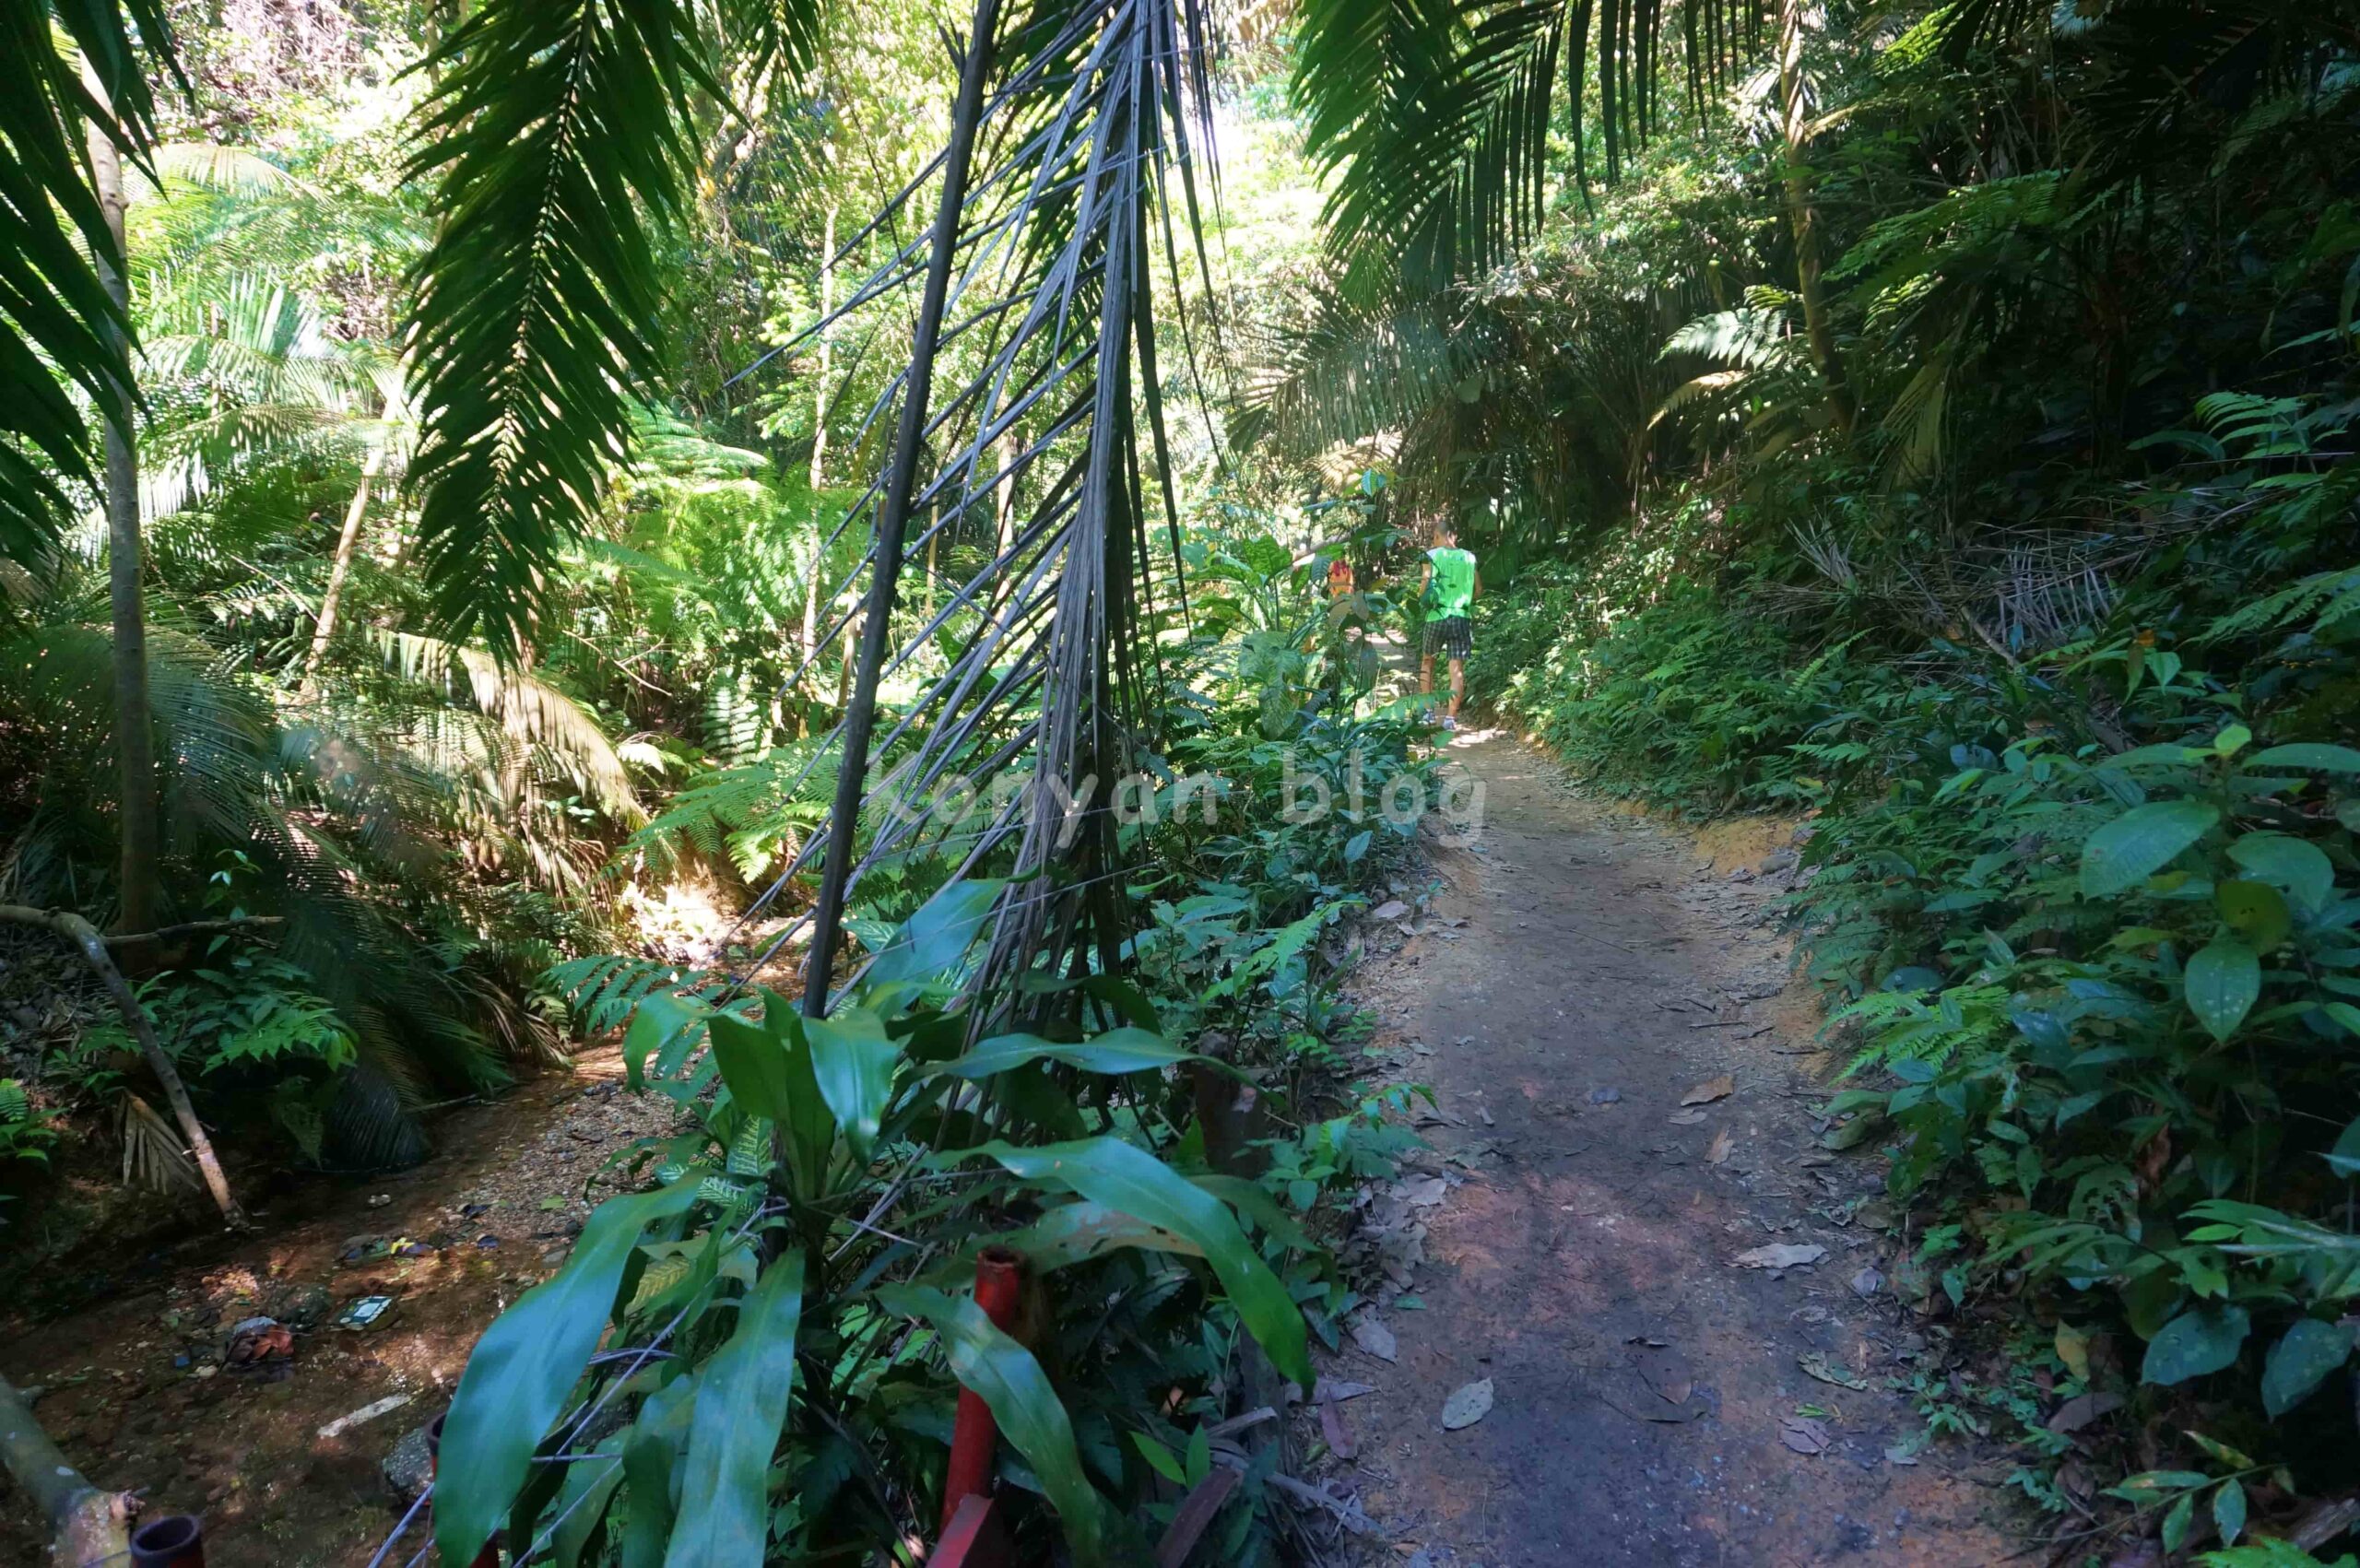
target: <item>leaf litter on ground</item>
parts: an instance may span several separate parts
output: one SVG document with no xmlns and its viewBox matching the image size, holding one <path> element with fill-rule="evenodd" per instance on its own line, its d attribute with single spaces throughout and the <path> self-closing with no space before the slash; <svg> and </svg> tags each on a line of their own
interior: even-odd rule
<svg viewBox="0 0 2360 1568">
<path fill-rule="evenodd" d="M 1734 1092 L 1733 1075 L 1724 1074 L 1692 1087 L 1682 1098 L 1681 1103 L 1684 1106 L 1699 1105 L 1712 1102 L 1729 1096 Z"/>
<path fill-rule="evenodd" d="M 1731 1266 L 1778 1270 L 1814 1265 L 1827 1257 L 1827 1248 L 1814 1244 L 1772 1244 L 1744 1251 L 1731 1260 Z"/>
<path fill-rule="evenodd" d="M 1829 1433 L 1823 1423 L 1811 1418 L 1800 1416 L 1779 1417 L 1779 1436 L 1782 1443 L 1796 1453 L 1815 1456 L 1825 1452 L 1830 1443 Z"/>
<path fill-rule="evenodd" d="M 1365 1353 L 1389 1363 L 1398 1360 L 1398 1343 L 1392 1331 L 1374 1315 L 1363 1314 L 1351 1320 L 1350 1330 L 1353 1344 Z"/>
<path fill-rule="evenodd" d="M 1461 1386 L 1449 1396 L 1443 1408 L 1440 1421 L 1445 1431 L 1456 1431 L 1469 1426 L 1481 1420 L 1493 1407 L 1494 1395 L 1493 1380 L 1486 1378 Z"/>
<path fill-rule="evenodd" d="M 1798 1364 L 1804 1373 L 1817 1381 L 1856 1391 L 1867 1391 L 1872 1386 L 1868 1380 L 1852 1373 L 1833 1361 L 1823 1352 L 1813 1351 L 1800 1357 Z"/>
</svg>

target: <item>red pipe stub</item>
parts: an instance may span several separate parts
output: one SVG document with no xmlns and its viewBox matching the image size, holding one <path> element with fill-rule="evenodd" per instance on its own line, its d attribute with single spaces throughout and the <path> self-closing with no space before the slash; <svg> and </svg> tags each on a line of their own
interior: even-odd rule
<svg viewBox="0 0 2360 1568">
<path fill-rule="evenodd" d="M 144 1525 L 130 1539 L 130 1560 L 136 1568 L 204 1568 L 205 1558 L 202 1524 L 198 1516 L 183 1515 L 162 1517 Z"/>
<path fill-rule="evenodd" d="M 946 1474 L 942 1527 L 947 1533 L 965 1499 L 987 1495 L 997 1436 L 996 1421 L 984 1398 L 964 1386 L 960 1391 L 950 1457 Z M 1004 1332 L 1012 1326 L 1018 1314 L 1023 1261 L 1021 1255 L 1004 1246 L 987 1246 L 977 1256 L 975 1301 L 994 1325 Z"/>
<path fill-rule="evenodd" d="M 997 1245 L 985 1248 L 978 1256 L 975 1300 L 994 1324 L 1005 1332 L 1012 1326 L 1018 1309 L 1021 1280 L 1022 1256 L 1012 1249 Z"/>
</svg>

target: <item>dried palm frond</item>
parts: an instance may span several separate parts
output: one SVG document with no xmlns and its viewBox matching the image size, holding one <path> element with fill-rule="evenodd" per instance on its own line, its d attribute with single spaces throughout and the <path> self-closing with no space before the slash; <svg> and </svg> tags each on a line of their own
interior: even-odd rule
<svg viewBox="0 0 2360 1568">
<path fill-rule="evenodd" d="M 123 1099 L 120 1129 L 124 1149 L 122 1179 L 124 1185 L 167 1195 L 185 1191 L 204 1191 L 197 1167 L 170 1123 L 136 1094 L 126 1093 Z"/>
</svg>

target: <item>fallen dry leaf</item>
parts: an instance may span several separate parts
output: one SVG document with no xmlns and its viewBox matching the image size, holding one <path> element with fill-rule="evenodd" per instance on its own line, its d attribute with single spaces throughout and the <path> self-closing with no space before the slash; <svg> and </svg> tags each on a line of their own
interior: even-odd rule
<svg viewBox="0 0 2360 1568">
<path fill-rule="evenodd" d="M 2048 1420 L 2047 1425 L 2054 1433 L 2069 1433 L 2079 1430 L 2124 1405 L 2123 1396 L 2109 1392 L 2082 1394 L 2065 1401 Z"/>
<path fill-rule="evenodd" d="M 1686 1109 L 1670 1114 L 1667 1119 L 1672 1125 L 1688 1126 L 1698 1125 L 1708 1119 L 1709 1113 L 1702 1109 Z"/>
<path fill-rule="evenodd" d="M 1443 1177 L 1432 1176 L 1407 1181 L 1398 1185 L 1394 1192 L 1402 1201 L 1413 1207 L 1429 1207 L 1441 1204 L 1448 1193 L 1448 1185 Z"/>
<path fill-rule="evenodd" d="M 1408 912 L 1410 906 L 1402 901 L 1397 899 L 1388 901 L 1372 912 L 1372 918 L 1382 921 L 1397 920 Z"/>
<path fill-rule="evenodd" d="M 1363 1315 L 1353 1319 L 1351 1325 L 1351 1335 L 1355 1345 L 1365 1353 L 1390 1363 L 1398 1360 L 1398 1345 L 1393 1332 L 1374 1315 Z"/>
<path fill-rule="evenodd" d="M 1681 1102 L 1683 1106 L 1705 1104 L 1727 1097 L 1734 1092 L 1733 1075 L 1725 1074 L 1692 1087 L 1682 1097 Z"/>
<path fill-rule="evenodd" d="M 1316 1380 L 1313 1395 L 1316 1403 L 1339 1403 L 1375 1392 L 1375 1385 L 1343 1380 L 1334 1380 L 1322 1376 Z"/>
<path fill-rule="evenodd" d="M 1733 1151 L 1734 1142 L 1731 1133 L 1725 1127 L 1717 1133 L 1709 1147 L 1705 1156 L 1708 1162 L 1717 1165 L 1726 1162 Z"/>
<path fill-rule="evenodd" d="M 1739 1255 L 1731 1260 L 1733 1266 L 1761 1268 L 1782 1269 L 1816 1264 L 1827 1256 L 1826 1247 L 1810 1244 L 1773 1244 L 1751 1249 Z"/>
<path fill-rule="evenodd" d="M 1461 1386 L 1447 1398 L 1442 1411 L 1442 1425 L 1446 1432 L 1459 1430 L 1481 1421 L 1492 1409 L 1493 1401 L 1493 1384 L 1487 1378 Z"/>
<path fill-rule="evenodd" d="M 1788 1416 L 1779 1419 L 1779 1436 L 1782 1443 L 1790 1449 L 1800 1454 L 1815 1456 L 1825 1452 L 1830 1441 L 1828 1432 L 1822 1423 L 1810 1418 Z"/>
<path fill-rule="evenodd" d="M 1330 1402 L 1318 1407 L 1322 1436 L 1330 1450 L 1337 1457 L 1349 1460 L 1356 1456 L 1357 1446 L 1339 1408 Z"/>
<path fill-rule="evenodd" d="M 1871 1386 L 1869 1382 L 1831 1361 L 1824 1353 L 1815 1351 L 1799 1358 L 1799 1366 L 1808 1375 L 1821 1382 L 1857 1391 L 1867 1391 Z"/>
</svg>

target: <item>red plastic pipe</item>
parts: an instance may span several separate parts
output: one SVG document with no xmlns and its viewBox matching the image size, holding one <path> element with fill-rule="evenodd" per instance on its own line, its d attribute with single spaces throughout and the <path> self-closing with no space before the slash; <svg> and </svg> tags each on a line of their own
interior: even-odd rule
<svg viewBox="0 0 2360 1568">
<path fill-rule="evenodd" d="M 201 1522 L 195 1515 L 169 1515 L 142 1526 L 130 1539 L 130 1560 L 136 1568 L 205 1568 L 206 1562 Z"/>
<path fill-rule="evenodd" d="M 960 1392 L 946 1481 L 942 1521 L 948 1533 L 962 1501 L 971 1496 L 987 1496 L 997 1434 L 996 1421 L 982 1396 L 962 1386 Z M 991 1246 L 983 1250 L 977 1260 L 975 1302 L 997 1328 L 1007 1331 L 1016 1320 L 1021 1279 L 1021 1257 L 1006 1247 Z"/>
<path fill-rule="evenodd" d="M 439 1478 L 439 1452 L 446 1416 L 438 1416 L 427 1428 L 427 1438 L 430 1455 L 430 1479 Z M 501 1568 L 499 1553 L 496 1544 L 487 1541 L 469 1568 Z"/>
<path fill-rule="evenodd" d="M 926 1560 L 926 1568 L 1009 1568 L 1009 1546 L 999 1520 L 996 1502 L 973 1493 L 960 1502 L 934 1550 Z M 1235 1474 L 1226 1470 L 1216 1473 Z"/>
</svg>

